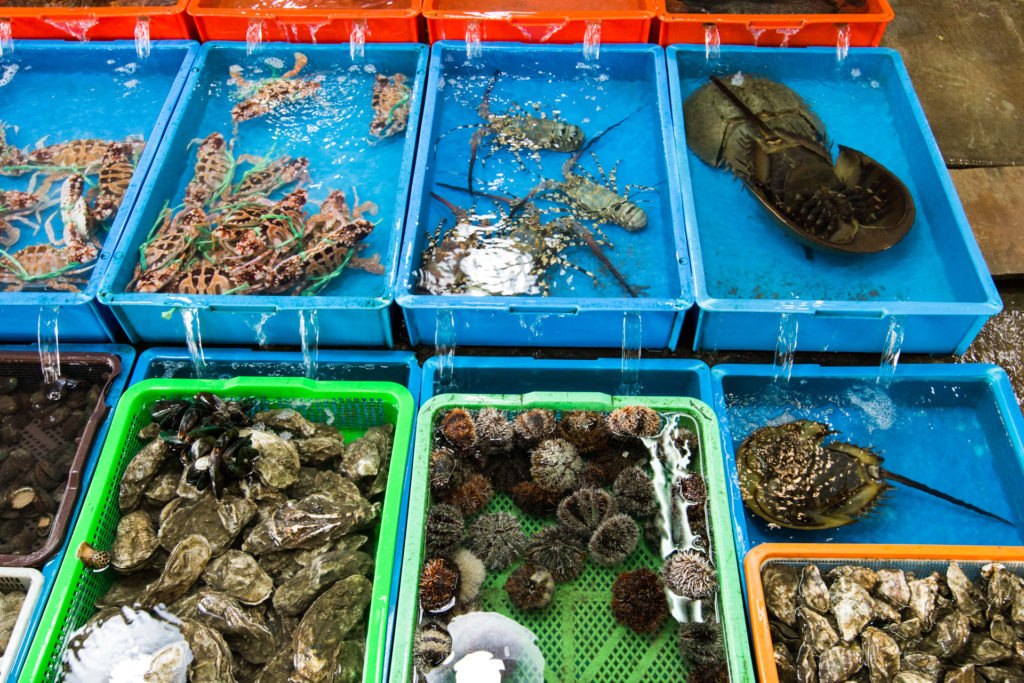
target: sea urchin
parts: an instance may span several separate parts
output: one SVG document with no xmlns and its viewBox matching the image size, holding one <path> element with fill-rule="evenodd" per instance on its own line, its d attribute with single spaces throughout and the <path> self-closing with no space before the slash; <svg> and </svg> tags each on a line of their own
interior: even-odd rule
<svg viewBox="0 0 1024 683">
<path fill-rule="evenodd" d="M 547 606 L 551 601 L 555 587 L 555 582 L 550 572 L 546 568 L 525 564 L 509 574 L 504 586 L 512 604 L 520 610 L 536 610 Z"/>
<path fill-rule="evenodd" d="M 556 438 L 546 440 L 539 444 L 531 456 L 531 474 L 538 485 L 552 492 L 562 492 L 576 487 L 579 482 L 579 477 L 583 469 L 583 464 L 575 447 L 569 442 L 563 439 Z"/>
<path fill-rule="evenodd" d="M 694 550 L 683 550 L 674 552 L 665 560 L 663 571 L 665 583 L 674 594 L 691 599 L 698 600 L 713 597 L 718 591 L 718 582 L 715 569 L 705 554 Z"/>
<path fill-rule="evenodd" d="M 518 521 L 514 516 L 506 512 L 481 515 L 475 520 L 469 530 L 467 546 L 480 559 L 489 570 L 503 570 L 513 563 L 524 551 L 527 541 Z"/>
<path fill-rule="evenodd" d="M 612 611 L 617 621 L 640 634 L 653 633 L 659 629 L 668 613 L 668 606 L 661 579 L 655 572 L 645 568 L 641 568 L 634 571 L 619 574 L 612 586 Z"/>
</svg>

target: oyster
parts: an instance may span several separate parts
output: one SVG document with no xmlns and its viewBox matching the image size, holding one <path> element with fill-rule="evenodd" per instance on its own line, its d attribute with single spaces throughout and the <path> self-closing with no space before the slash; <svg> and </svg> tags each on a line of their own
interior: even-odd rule
<svg viewBox="0 0 1024 683">
<path fill-rule="evenodd" d="M 269 411 L 257 412 L 254 418 L 254 422 L 261 423 L 265 426 L 278 432 L 287 432 L 296 437 L 308 438 L 317 436 L 320 432 L 315 423 L 309 421 L 298 412 L 292 409 L 277 409 Z"/>
<path fill-rule="evenodd" d="M 194 619 L 197 612 L 200 595 L 198 589 L 189 592 L 177 599 L 167 607 L 168 611 L 182 619 Z"/>
<path fill-rule="evenodd" d="M 922 650 L 939 657 L 954 657 L 967 645 L 971 630 L 970 624 L 966 616 L 958 610 L 954 610 L 937 621 L 934 627 L 925 638 L 921 645 Z"/>
<path fill-rule="evenodd" d="M 849 576 L 841 576 L 831 585 L 829 594 L 830 604 L 830 610 L 836 618 L 842 640 L 852 642 L 874 616 L 873 607 L 874 601 L 861 584 Z"/>
<path fill-rule="evenodd" d="M 97 609 L 101 609 L 137 604 L 148 585 L 157 579 L 159 575 L 153 572 L 146 571 L 134 573 L 128 576 L 121 576 L 115 581 L 104 595 L 97 599 L 95 605 Z"/>
<path fill-rule="evenodd" d="M 986 680 L 996 683 L 1024 683 L 1024 676 L 1022 676 L 1020 670 L 1011 668 L 991 666 L 976 667 L 976 671 L 980 672 L 982 680 Z"/>
<path fill-rule="evenodd" d="M 950 670 L 946 672 L 942 683 L 975 683 L 975 669 L 974 665 L 967 665 L 956 669 Z"/>
<path fill-rule="evenodd" d="M 901 670 L 893 680 L 893 683 L 934 683 L 934 679 L 920 673 L 909 671 L 903 671 Z"/>
<path fill-rule="evenodd" d="M 373 559 L 367 554 L 357 551 L 336 551 L 322 554 L 296 573 L 292 578 L 278 587 L 273 596 L 273 606 L 283 615 L 298 615 L 304 611 L 326 587 L 338 580 L 354 574 L 367 574 L 373 565 Z"/>
<path fill-rule="evenodd" d="M 782 622 L 791 627 L 796 626 L 796 594 L 800 578 L 798 571 L 790 565 L 776 563 L 769 565 L 762 570 L 762 577 L 766 606 L 769 611 L 777 616 Z"/>
<path fill-rule="evenodd" d="M 230 596 L 214 591 L 200 591 L 195 620 L 203 624 L 219 630 L 231 646 L 242 658 L 254 664 L 264 664 L 271 658 L 276 650 L 275 639 L 257 610 L 244 608 Z"/>
<path fill-rule="evenodd" d="M 265 664 L 254 681 L 254 683 L 277 683 L 287 681 L 294 672 L 293 659 L 293 654 L 291 645 L 277 652 L 272 659 Z"/>
<path fill-rule="evenodd" d="M 895 606 L 902 608 L 909 604 L 911 596 L 906 577 L 903 571 L 896 569 L 881 569 L 876 572 L 878 582 L 874 589 L 878 595 Z"/>
<path fill-rule="evenodd" d="M 236 683 L 232 672 L 232 656 L 229 647 L 218 631 L 191 619 L 182 619 L 181 630 L 191 648 L 194 658 L 189 668 L 189 683 Z"/>
<path fill-rule="evenodd" d="M 203 575 L 204 582 L 216 591 L 222 592 L 247 605 L 256 605 L 269 598 L 273 590 L 273 582 L 269 575 L 261 569 L 255 558 L 247 553 L 235 550 L 228 550 L 209 564 Z"/>
<path fill-rule="evenodd" d="M 921 621 L 918 618 L 914 617 L 895 624 L 891 624 L 884 627 L 884 630 L 892 636 L 903 645 L 916 641 L 922 637 L 923 629 Z"/>
<path fill-rule="evenodd" d="M 804 566 L 802 572 L 798 595 L 798 602 L 807 606 L 819 613 L 827 612 L 829 607 L 828 589 L 817 566 L 811 564 Z"/>
<path fill-rule="evenodd" d="M 238 534 L 249 522 L 255 514 L 256 506 L 249 500 L 226 495 L 219 501 L 208 490 L 194 502 L 185 501 L 175 507 L 172 512 L 164 517 L 158 535 L 161 545 L 170 551 L 184 536 L 194 533 L 199 533 L 206 537 L 213 549 L 213 555 L 218 556 L 228 549 Z"/>
<path fill-rule="evenodd" d="M 376 516 L 378 508 L 369 504 L 361 495 L 341 501 L 323 494 L 314 493 L 296 502 L 290 502 L 260 520 L 244 540 L 242 547 L 244 551 L 257 554 L 315 546 L 328 539 L 335 539 L 366 524 Z"/>
<path fill-rule="evenodd" d="M 985 617 L 982 602 L 982 597 L 976 588 L 963 571 L 957 562 L 951 560 L 946 573 L 946 583 L 950 590 L 958 609 L 967 617 L 972 627 L 979 628 L 985 626 Z"/>
<path fill-rule="evenodd" d="M 343 436 L 339 432 L 336 438 L 328 436 L 317 436 L 305 439 L 296 439 L 292 441 L 298 451 L 301 462 L 305 465 L 322 465 L 342 457 L 345 451 Z"/>
<path fill-rule="evenodd" d="M 939 591 L 938 582 L 932 575 L 925 579 L 909 581 L 908 585 L 910 589 L 911 597 L 909 605 L 912 612 L 922 622 L 922 626 L 925 631 L 930 630 L 934 622 L 936 607 L 936 601 Z"/>
<path fill-rule="evenodd" d="M 833 582 L 837 580 L 841 577 L 848 577 L 861 586 L 866 591 L 870 592 L 877 586 L 879 579 L 877 572 L 869 568 L 855 565 L 842 565 L 829 571 L 827 577 Z"/>
<path fill-rule="evenodd" d="M 147 607 L 161 604 L 168 604 L 185 594 L 203 572 L 212 555 L 211 545 L 205 537 L 198 534 L 192 534 L 182 539 L 173 549 L 161 575 L 157 581 L 147 588 L 140 602 Z"/>
<path fill-rule="evenodd" d="M 154 504 L 163 505 L 172 500 L 177 494 L 176 490 L 178 485 L 179 477 L 176 473 L 167 472 L 154 477 L 144 491 L 144 496 L 147 501 Z"/>
<path fill-rule="evenodd" d="M 1001 563 L 991 563 L 984 566 L 981 571 L 982 576 L 987 580 L 987 600 L 986 617 L 990 620 L 996 614 L 1004 611 L 1012 605 L 1014 592 L 1017 587 L 1012 576 Z"/>
<path fill-rule="evenodd" d="M 254 461 L 253 469 L 263 483 L 267 486 L 274 489 L 284 489 L 293 484 L 297 481 L 300 464 L 298 451 L 293 444 L 272 433 L 258 430 L 241 430 L 238 435 L 243 436 L 248 435 L 251 439 L 252 446 L 260 454 Z"/>
<path fill-rule="evenodd" d="M 785 645 L 779 643 L 774 645 L 774 659 L 778 676 L 779 683 L 796 683 L 797 679 L 797 672 L 789 650 Z"/>
<path fill-rule="evenodd" d="M 142 510 L 137 510 L 121 518 L 118 523 L 114 542 L 110 551 L 111 565 L 117 570 L 123 572 L 132 571 L 140 567 L 150 559 L 160 545 L 149 514 Z"/>
<path fill-rule="evenodd" d="M 846 645 L 837 645 L 827 650 L 819 657 L 818 676 L 819 683 L 838 683 L 849 680 L 863 665 L 863 657 L 859 648 Z"/>
<path fill-rule="evenodd" d="M 126 467 L 120 483 L 118 500 L 119 508 L 122 513 L 127 513 L 132 511 L 138 506 L 140 498 L 152 479 L 163 465 L 165 460 L 170 453 L 167 443 L 162 439 L 158 438 L 145 445 L 131 460 Z"/>
<path fill-rule="evenodd" d="M 370 429 L 361 437 L 346 446 L 343 459 L 337 466 L 338 471 L 361 486 L 370 497 L 382 491 L 387 472 L 392 447 L 393 425 L 385 424 Z"/>
<path fill-rule="evenodd" d="M 870 673 L 871 681 L 889 681 L 893 679 L 900 668 L 900 651 L 896 642 L 888 635 L 876 628 L 868 627 L 861 635 L 865 663 Z"/>
<path fill-rule="evenodd" d="M 297 677 L 315 683 L 331 680 L 331 672 L 338 668 L 341 660 L 346 661 L 351 658 L 350 647 L 342 645 L 350 631 L 361 621 L 371 598 L 372 584 L 366 577 L 357 575 L 340 580 L 314 601 L 303 617 L 294 635 L 294 653 L 293 662 Z"/>
<path fill-rule="evenodd" d="M 1013 648 L 1018 639 L 1016 633 L 1012 627 L 1002 615 L 996 615 L 991 621 L 989 625 L 989 634 L 992 639 L 1009 648 Z"/>
<path fill-rule="evenodd" d="M 806 607 L 802 606 L 797 609 L 797 617 L 802 629 L 803 642 L 811 645 L 814 649 L 819 654 L 839 643 L 839 635 L 826 617 Z"/>
<path fill-rule="evenodd" d="M 963 663 L 974 664 L 979 666 L 999 663 L 1010 658 L 1012 654 L 1011 650 L 986 635 L 972 634 L 962 657 Z"/>
<path fill-rule="evenodd" d="M 928 680 L 934 681 L 939 680 L 942 671 L 944 667 L 937 657 L 929 654 L 917 652 L 906 653 L 902 656 L 900 670 L 906 672 L 915 673 L 927 677 Z"/>
<path fill-rule="evenodd" d="M 814 650 L 810 645 L 804 644 L 799 650 L 796 663 L 796 679 L 798 683 L 818 683 L 818 669 Z"/>
</svg>

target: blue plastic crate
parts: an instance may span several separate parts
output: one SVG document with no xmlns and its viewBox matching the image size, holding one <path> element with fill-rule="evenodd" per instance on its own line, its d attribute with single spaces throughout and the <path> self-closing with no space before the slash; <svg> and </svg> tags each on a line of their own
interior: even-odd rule
<svg viewBox="0 0 1024 683">
<path fill-rule="evenodd" d="M 189 143 L 217 131 L 231 139 L 235 87 L 227 84 L 230 65 L 241 65 L 244 78 L 266 77 L 292 67 L 296 45 L 265 44 L 258 51 L 248 56 L 245 43 L 204 43 L 178 107 L 100 290 L 100 300 L 110 306 L 132 341 L 179 343 L 186 337 L 183 317 L 172 312 L 179 307 L 198 310 L 199 331 L 205 343 L 232 344 L 299 344 L 300 316 L 317 311 L 320 345 L 392 345 L 389 306 L 394 297 L 396 270 L 426 66 L 427 46 L 415 44 L 366 44 L 364 58 L 352 61 L 348 45 L 302 45 L 301 50 L 310 61 L 298 78 L 323 76 L 326 99 L 313 99 L 308 117 L 283 110 L 239 124 L 239 141 L 234 154 L 307 156 L 310 161 L 310 200 L 305 209 L 314 214 L 331 189 L 343 190 L 351 204 L 354 187 L 361 201 L 372 200 L 379 206 L 376 229 L 363 243 L 367 245 L 363 256 L 378 254 L 386 272 L 379 276 L 349 268 L 317 296 L 140 294 L 124 292 L 138 262 L 139 250 L 167 200 L 178 202 L 193 173 L 196 146 Z M 405 73 L 413 90 L 408 129 L 397 137 L 368 145 L 373 74 Z M 322 131 L 338 132 L 338 140 L 325 144 Z"/>
<path fill-rule="evenodd" d="M 697 398 L 710 405 L 712 401 L 710 371 L 706 363 L 691 359 L 639 359 L 624 372 L 621 359 L 614 358 L 578 359 L 537 359 L 529 357 L 487 357 L 455 356 L 449 360 L 436 357 L 428 358 L 423 364 L 420 405 L 435 395 L 446 393 L 485 394 L 523 394 L 540 391 L 591 392 L 613 395 L 676 396 Z M 449 362 L 450 369 L 442 371 L 442 366 Z"/>
<path fill-rule="evenodd" d="M 439 324 L 446 341 L 471 345 L 506 345 L 616 347 L 622 343 L 624 317 L 629 313 L 640 315 L 643 348 L 662 348 L 675 343 L 685 310 L 692 305 L 691 277 L 683 230 L 679 194 L 662 48 L 646 45 L 602 45 L 598 61 L 584 61 L 582 46 L 529 46 L 507 43 L 484 43 L 480 56 L 467 59 L 465 43 L 440 40 L 432 48 L 423 125 L 411 193 L 397 295 L 413 344 L 434 342 Z M 635 196 L 650 219 L 647 228 L 632 235 L 617 226 L 603 226 L 614 246 L 604 251 L 631 285 L 650 287 L 638 298 L 630 298 L 585 246 L 570 247 L 563 255 L 598 276 L 599 285 L 581 273 L 568 270 L 552 279 L 551 296 L 479 296 L 418 294 L 416 286 L 426 240 L 451 212 L 429 195 L 433 191 L 459 207 L 470 207 L 469 195 L 440 185 L 467 186 L 471 136 L 482 121 L 477 110 L 492 80 L 491 114 L 505 115 L 516 104 L 537 116 L 558 114 L 562 120 L 580 125 L 589 140 L 607 130 L 593 150 L 606 172 L 621 158 L 616 179 L 621 191 L 627 183 L 645 184 L 653 188 Z M 521 151 L 522 165 L 510 151 L 496 146 L 492 135 L 481 142 L 474 174 L 476 187 L 524 196 L 544 178 L 561 179 L 561 166 L 570 154 L 542 151 L 539 165 L 531 152 Z M 595 160 L 588 153 L 579 159 L 581 168 L 600 179 Z M 478 197 L 477 213 L 495 212 L 498 206 Z M 500 188 L 487 181 L 505 179 Z"/>
<path fill-rule="evenodd" d="M 888 387 L 877 382 L 878 368 L 827 367 L 795 364 L 789 384 L 775 382 L 773 366 L 724 364 L 711 370 L 715 410 L 719 417 L 738 556 L 742 557 L 754 546 L 765 542 L 987 545 L 1022 545 L 1024 538 L 1024 449 L 1021 439 L 1024 421 L 1006 373 L 998 366 L 966 364 L 899 365 Z M 872 516 L 837 529 L 810 531 L 773 528 L 745 508 L 740 495 L 735 453 L 745 438 L 759 427 L 799 419 L 822 421 L 841 433 L 833 438 L 872 448 L 884 458 L 884 468 L 981 507 L 1015 523 L 1010 526 L 899 484 Z"/>
<path fill-rule="evenodd" d="M 9 682 L 17 680 L 29 650 L 61 563 L 67 551 L 72 529 L 80 513 L 84 496 L 92 477 L 118 401 L 126 386 L 136 358 L 136 351 L 128 345 L 61 343 L 61 351 L 105 353 L 114 354 L 119 358 L 121 366 L 119 375 L 113 379 L 106 397 L 107 414 L 98 429 L 88 457 L 85 461 L 78 500 L 69 520 L 68 529 L 62 547 L 39 569 L 43 575 L 43 582 L 38 601 L 31 617 L 16 659 L 8 677 Z M 33 345 L 3 345 L 0 350 L 32 350 L 38 348 Z"/>
<path fill-rule="evenodd" d="M 70 341 L 112 341 L 118 326 L 107 310 L 96 302 L 96 293 L 179 96 L 199 46 L 191 41 L 153 41 L 149 57 L 138 59 L 133 41 L 87 43 L 41 40 L 36 41 L 14 41 L 14 51 L 0 56 L 0 121 L 8 125 L 6 143 L 29 148 L 46 135 L 45 144 L 88 138 L 123 139 L 133 134 L 146 138 L 146 146 L 86 285 L 77 293 L 49 291 L 0 292 L 0 341 L 36 341 L 40 310 L 58 307 L 59 338 Z M 35 234 L 21 225 L 21 239 L 12 249 L 49 241 L 44 229 Z M 27 189 L 32 174 L 3 178 L 2 189 Z M 58 239 L 62 229 L 59 214 L 52 225 Z"/>
<path fill-rule="evenodd" d="M 889 49 L 852 49 L 840 65 L 834 48 L 774 49 L 723 45 L 720 58 L 708 61 L 703 46 L 671 46 L 667 52 L 680 175 L 685 196 L 687 236 L 693 262 L 699 315 L 694 349 L 774 350 L 784 313 L 793 316 L 798 326 L 796 349 L 865 352 L 882 350 L 892 320 L 904 328 L 903 351 L 962 354 L 986 320 L 1001 309 L 1001 303 L 899 54 Z M 909 187 L 916 205 L 916 223 L 902 241 L 885 252 L 868 255 L 836 255 L 807 249 L 784 233 L 745 187 L 726 170 L 711 168 L 692 153 L 686 145 L 681 103 L 713 74 L 724 76 L 739 71 L 783 82 L 801 95 L 824 123 L 831 142 L 857 148 L 890 168 Z"/>
</svg>

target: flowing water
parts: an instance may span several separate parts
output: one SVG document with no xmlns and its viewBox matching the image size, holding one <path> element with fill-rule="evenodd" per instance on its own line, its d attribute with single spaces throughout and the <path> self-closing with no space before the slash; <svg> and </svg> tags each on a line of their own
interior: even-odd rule
<svg viewBox="0 0 1024 683">
<path fill-rule="evenodd" d="M 885 387 L 889 386 L 893 378 L 899 361 L 904 335 L 904 329 L 902 316 L 891 316 L 883 348 L 877 383 Z"/>
<path fill-rule="evenodd" d="M 137 19 L 134 31 L 135 51 L 140 60 L 148 57 L 151 51 L 150 32 L 150 20 L 146 17 L 141 17 Z"/>
<path fill-rule="evenodd" d="M 318 378 L 319 326 L 318 319 L 318 311 L 314 309 L 304 309 L 299 311 L 299 329 L 302 354 L 306 377 L 314 380 Z"/>
<path fill-rule="evenodd" d="M 438 359 L 438 375 L 436 384 L 439 392 L 455 391 L 454 374 L 454 357 L 456 342 L 454 324 L 454 315 L 452 309 L 437 309 L 435 333 L 435 354 Z"/>
<path fill-rule="evenodd" d="M 480 22 L 476 20 L 471 20 L 467 22 L 465 35 L 466 47 L 466 58 L 469 60 L 478 59 L 481 55 L 482 50 L 481 43 L 481 29 Z"/>
<path fill-rule="evenodd" d="M 721 37 L 717 25 L 712 23 L 704 24 L 705 50 L 705 56 L 706 60 L 711 60 L 718 59 L 720 55 Z"/>
<path fill-rule="evenodd" d="M 638 311 L 629 311 L 624 314 L 620 369 L 621 375 L 620 387 L 618 391 L 619 395 L 630 396 L 639 395 L 641 391 L 639 376 L 640 362 L 642 351 L 642 319 Z"/>
<path fill-rule="evenodd" d="M 600 54 L 601 36 L 601 21 L 587 21 L 586 26 L 583 44 L 583 55 L 585 60 L 592 61 L 599 59 Z"/>
<path fill-rule="evenodd" d="M 354 22 L 350 35 L 349 47 L 350 53 L 350 57 L 354 62 L 363 60 L 365 56 L 365 47 L 367 28 L 366 20 L 359 20 Z"/>
<path fill-rule="evenodd" d="M 75 39 L 83 42 L 88 40 L 88 31 L 98 23 L 98 19 L 91 18 L 64 20 L 52 20 L 43 18 L 44 22 L 66 33 Z"/>
<path fill-rule="evenodd" d="M 753 46 L 757 47 L 761 36 L 765 31 L 767 29 L 759 28 L 754 28 L 752 27 L 748 29 L 753 37 Z"/>
<path fill-rule="evenodd" d="M 836 49 L 836 56 L 837 62 L 841 65 L 845 60 L 849 51 L 851 36 L 851 29 L 849 24 L 840 24 L 838 27 Z"/>
<path fill-rule="evenodd" d="M 199 310 L 191 307 L 182 307 L 178 309 L 181 315 L 184 328 L 186 344 L 192 364 L 194 374 L 197 379 L 207 379 L 207 365 L 202 343 L 200 327 Z"/>
<path fill-rule="evenodd" d="M 247 27 L 246 34 L 246 49 L 247 55 L 251 55 L 261 47 L 262 41 L 262 19 L 251 19 Z"/>
<path fill-rule="evenodd" d="M 0 56 L 13 52 L 14 48 L 11 25 L 10 20 L 4 19 L 0 19 Z"/>
<path fill-rule="evenodd" d="M 53 307 L 42 307 L 39 314 L 37 330 L 37 340 L 43 381 L 45 385 L 56 385 L 61 375 L 58 329 L 59 306 Z"/>
<path fill-rule="evenodd" d="M 782 313 L 780 320 L 779 331 L 773 364 L 775 382 L 784 386 L 789 382 L 792 371 L 797 341 L 798 327 L 798 318 L 796 314 L 788 313 Z"/>
<path fill-rule="evenodd" d="M 783 36 L 780 47 L 788 47 L 790 42 L 791 38 L 800 32 L 801 28 L 781 28 L 776 31 Z"/>
</svg>

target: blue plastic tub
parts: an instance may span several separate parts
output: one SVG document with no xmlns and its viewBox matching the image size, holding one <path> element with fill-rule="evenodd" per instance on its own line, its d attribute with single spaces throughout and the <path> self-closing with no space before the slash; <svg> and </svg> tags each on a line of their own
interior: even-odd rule
<svg viewBox="0 0 1024 683">
<path fill-rule="evenodd" d="M 197 146 L 189 143 L 218 131 L 229 141 L 232 136 L 231 108 L 237 103 L 235 86 L 228 84 L 229 67 L 240 64 L 245 80 L 269 77 L 292 67 L 296 45 L 266 44 L 249 56 L 244 43 L 204 43 L 178 107 L 100 290 L 100 300 L 110 306 L 132 341 L 179 343 L 185 338 L 184 316 L 173 311 L 182 308 L 198 310 L 199 333 L 205 343 L 244 345 L 254 343 L 299 345 L 300 318 L 317 310 L 320 345 L 392 345 L 392 334 L 388 310 L 394 296 L 394 285 L 426 65 L 427 46 L 415 44 L 365 45 L 365 57 L 352 62 L 348 45 L 302 45 L 301 50 L 310 60 L 298 77 L 324 79 L 317 96 L 240 124 L 234 154 L 306 156 L 310 160 L 309 213 L 315 213 L 330 190 L 342 190 L 352 205 L 354 187 L 361 201 L 375 201 L 380 213 L 371 217 L 378 226 L 365 241 L 364 258 L 378 253 L 386 272 L 379 276 L 349 267 L 317 296 L 140 294 L 124 292 L 138 262 L 139 246 L 144 242 L 167 200 L 178 203 L 193 174 Z M 374 73 L 390 74 L 405 73 L 413 90 L 408 129 L 400 135 L 370 144 L 371 94 Z"/>
<path fill-rule="evenodd" d="M 88 138 L 120 140 L 134 134 L 146 139 L 146 147 L 138 162 L 135 173 L 87 283 L 76 293 L 49 291 L 0 292 L 0 341 L 36 341 L 40 310 L 60 307 L 58 318 L 60 339 L 71 341 L 112 341 L 118 326 L 111 315 L 95 301 L 99 285 L 171 115 L 199 47 L 192 41 L 154 41 L 148 58 L 138 59 L 133 41 L 87 43 L 41 40 L 14 42 L 14 50 L 0 57 L 0 121 L 12 127 L 6 130 L 7 143 L 23 148 L 33 146 L 45 136 L 43 145 Z M 49 241 L 44 229 L 35 234 L 21 225 L 21 238 L 12 250 Z M 31 174 L 0 179 L 0 189 L 26 190 L 30 182 Z M 62 229 L 59 213 L 52 224 L 58 240 Z M 56 182 L 52 196 L 58 196 L 60 182 Z"/>
<path fill-rule="evenodd" d="M 796 350 L 871 352 L 882 350 L 892 321 L 903 327 L 903 351 L 962 354 L 986 320 L 1002 306 L 899 54 L 887 49 L 852 49 L 840 65 L 834 48 L 772 49 L 723 45 L 719 59 L 707 61 L 704 46 L 672 46 L 667 50 L 680 175 L 685 197 L 687 235 L 693 263 L 699 316 L 694 349 L 774 350 L 784 313 L 793 316 L 797 325 Z M 796 90 L 824 122 L 830 141 L 859 149 L 891 169 L 909 187 L 916 205 L 916 223 L 902 241 L 885 252 L 868 255 L 839 255 L 807 250 L 778 227 L 749 191 L 728 171 L 709 167 L 687 148 L 681 104 L 714 73 L 722 77 L 739 71 L 778 80 Z"/>
<path fill-rule="evenodd" d="M 427 359 L 423 364 L 420 404 L 440 393 L 523 394 L 539 391 L 593 392 L 612 395 L 679 396 L 697 398 L 711 405 L 712 397 L 709 367 L 701 361 L 689 359 L 641 359 L 623 370 L 621 358 L 600 358 L 589 360 L 561 359 L 537 359 L 529 357 L 487 357 L 455 356 L 450 359 L 435 357 Z M 441 368 L 451 362 L 450 368 Z"/>
<path fill-rule="evenodd" d="M 106 397 L 107 414 L 97 431 L 90 453 L 84 464 L 82 480 L 77 504 L 71 515 L 63 546 L 39 569 L 43 575 L 42 588 L 16 659 L 8 677 L 11 682 L 17 680 L 30 647 L 61 563 L 67 550 L 71 532 L 81 510 L 85 492 L 92 477 L 118 401 L 126 386 L 136 358 L 136 352 L 131 346 L 106 344 L 71 344 L 60 344 L 60 350 L 72 352 L 89 352 L 114 354 L 119 358 L 121 366 L 119 375 L 113 379 Z M 0 350 L 30 350 L 38 347 L 25 345 L 3 345 Z"/>
<path fill-rule="evenodd" d="M 711 375 L 726 462 L 726 477 L 740 558 L 755 545 L 767 542 L 986 545 L 1021 545 L 1024 540 L 1024 450 L 1021 439 L 1024 421 L 1005 371 L 994 365 L 950 364 L 901 365 L 887 388 L 877 382 L 878 368 L 825 367 L 814 365 L 795 365 L 788 385 L 775 383 L 773 366 L 724 364 L 712 368 Z M 883 467 L 966 501 L 1014 522 L 1013 527 L 898 484 L 872 516 L 837 529 L 812 531 L 772 528 L 746 509 L 740 497 L 735 452 L 746 437 L 761 426 L 806 418 L 826 423 L 841 433 L 831 437 L 873 449 L 884 458 Z"/>
<path fill-rule="evenodd" d="M 664 348 L 675 340 L 683 312 L 692 305 L 689 263 L 684 239 L 672 134 L 662 48 L 646 45 L 604 45 L 597 61 L 584 61 L 582 46 L 529 46 L 507 43 L 484 43 L 479 57 L 467 59 L 465 43 L 442 41 L 433 44 L 422 128 L 403 247 L 397 301 L 402 308 L 412 343 L 434 343 L 438 327 L 447 344 L 614 347 L 622 345 L 624 316 L 629 312 L 640 316 L 643 348 Z M 495 296 L 431 295 L 418 293 L 417 282 L 428 235 L 434 235 L 443 219 L 451 228 L 452 212 L 430 194 L 435 193 L 463 209 L 472 207 L 468 193 L 441 186 L 467 187 L 471 139 L 483 120 L 477 111 L 491 82 L 490 114 L 504 116 L 517 105 L 525 112 L 579 124 L 588 141 L 607 131 L 579 160 L 581 167 L 600 180 L 597 164 L 589 152 L 595 152 L 607 173 L 620 158 L 615 180 L 622 192 L 629 183 L 654 188 L 632 195 L 648 216 L 648 227 L 631 235 L 618 226 L 602 226 L 615 247 L 605 247 L 606 254 L 632 287 L 649 287 L 633 299 L 585 246 L 569 246 L 561 255 L 597 276 L 598 282 L 568 267 L 547 269 L 552 295 Z M 474 175 L 474 188 L 523 198 L 544 179 L 562 180 L 561 167 L 571 154 L 543 150 L 538 159 L 526 149 L 521 150 L 522 166 L 509 149 L 497 146 L 495 136 L 487 136 L 480 144 Z M 503 203 L 477 196 L 477 214 L 509 212 Z M 555 220 L 553 211 L 544 220 Z"/>
</svg>

